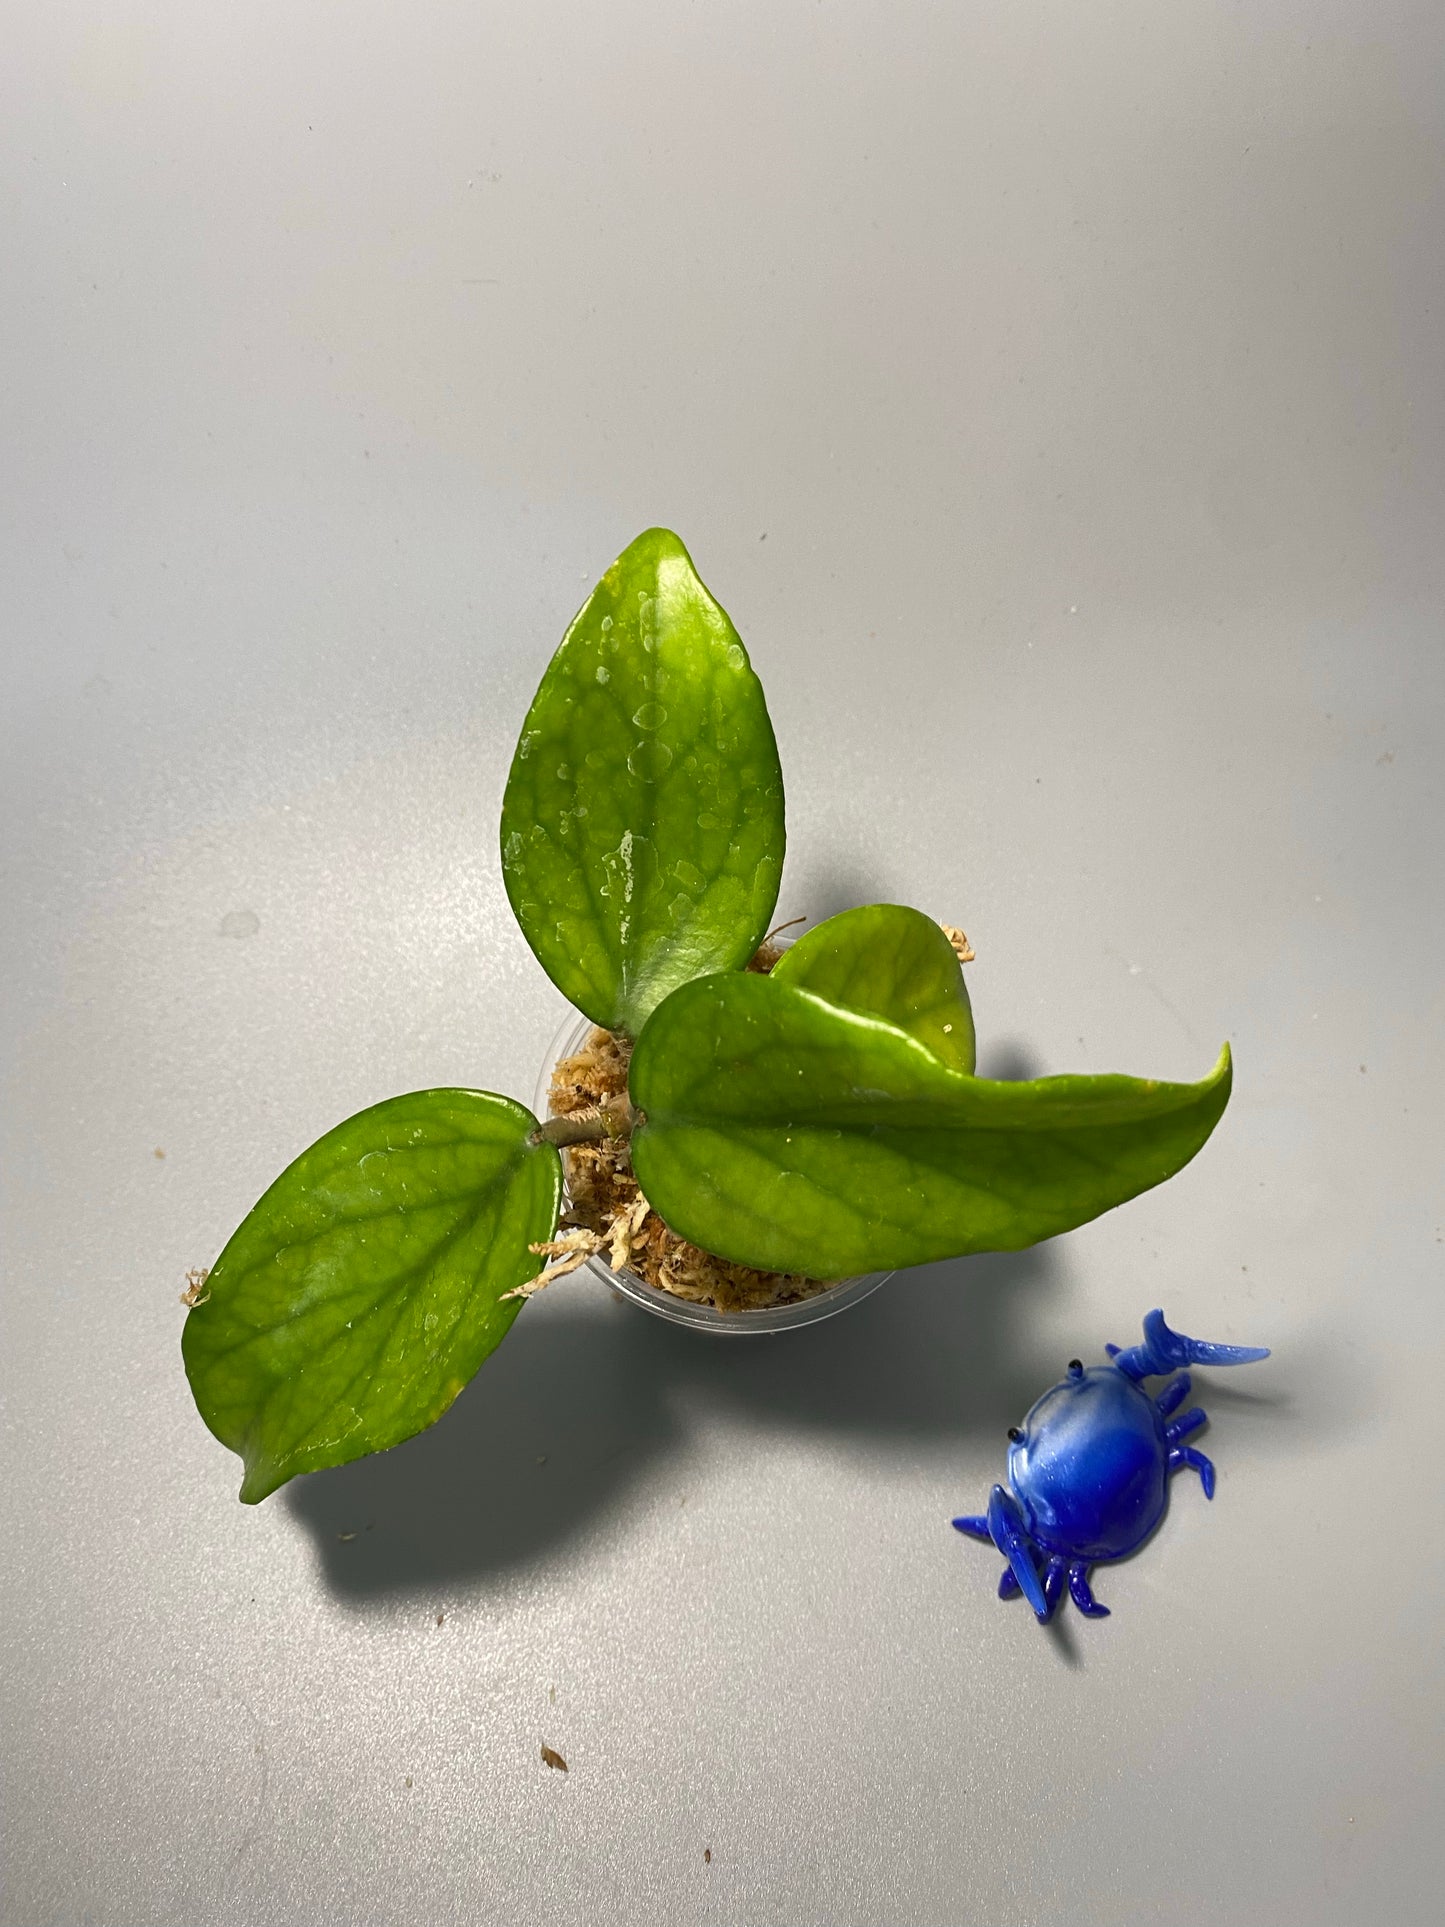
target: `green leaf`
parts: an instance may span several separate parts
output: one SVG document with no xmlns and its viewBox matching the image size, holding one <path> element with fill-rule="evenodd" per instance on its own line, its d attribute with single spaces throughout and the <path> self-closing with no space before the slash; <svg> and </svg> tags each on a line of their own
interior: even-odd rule
<svg viewBox="0 0 1445 1927">
<path fill-rule="evenodd" d="M 183 1328 L 183 1357 L 198 1409 L 213 1433 L 245 1460 L 241 1499 L 254 1504 L 299 1473 L 334 1466 L 399 1443 L 436 1421 L 507 1333 L 523 1301 L 501 1298 L 541 1268 L 528 1246 L 552 1238 L 559 1210 L 562 1167 L 553 1146 L 528 1142 L 538 1123 L 524 1107 L 501 1096 L 459 1089 L 437 1089 L 397 1097 L 359 1113 L 318 1140 L 273 1183 L 225 1246 Z"/>
<path fill-rule="evenodd" d="M 771 973 L 773 980 L 807 990 L 837 1006 L 884 1020 L 914 1036 L 953 1069 L 971 1074 L 975 1063 L 975 1035 L 971 1009 L 958 956 L 939 925 L 918 910 L 880 903 L 846 911 L 819 924 L 785 951 Z"/>
<path fill-rule="evenodd" d="M 784 846 L 783 791 L 775 741 L 760 685 L 730 620 L 701 583 L 680 540 L 656 528 L 640 536 L 608 570 L 568 630 L 528 712 L 506 787 L 501 828 L 503 874 L 509 899 L 528 942 L 556 986 L 597 1025 L 634 1034 L 668 992 L 695 976 L 745 965 L 766 930 L 777 896 Z"/>
<path fill-rule="evenodd" d="M 1210 1077 L 1190 1086 L 1115 1076 L 1065 1076 L 1011 1084 L 981 1080 L 946 1067 L 916 1039 L 880 1020 L 830 1006 L 811 993 L 762 975 L 713 976 L 683 987 L 658 1009 L 637 1041 L 629 1073 L 632 1102 L 645 1116 L 632 1136 L 632 1164 L 643 1191 L 672 1230 L 733 1262 L 827 1278 L 981 1251 L 1019 1248 L 1068 1230 L 1173 1175 L 1201 1148 L 1225 1107 L 1231 1081 L 1227 1045 Z"/>
</svg>

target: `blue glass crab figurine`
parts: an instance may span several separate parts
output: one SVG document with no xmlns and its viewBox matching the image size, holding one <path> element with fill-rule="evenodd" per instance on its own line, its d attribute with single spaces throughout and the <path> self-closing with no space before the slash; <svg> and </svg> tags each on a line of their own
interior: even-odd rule
<svg viewBox="0 0 1445 1927">
<path fill-rule="evenodd" d="M 1091 1566 L 1128 1555 L 1152 1533 L 1166 1510 L 1169 1475 L 1187 1465 L 1198 1472 L 1207 1499 L 1214 1497 L 1215 1469 L 1206 1455 L 1182 1443 L 1207 1420 L 1199 1407 L 1172 1418 L 1192 1389 L 1186 1365 L 1236 1365 L 1266 1358 L 1268 1349 L 1208 1343 L 1174 1333 L 1156 1308 L 1143 1321 L 1144 1343 L 1124 1350 L 1109 1344 L 1110 1365 L 1086 1369 L 1077 1358 L 1069 1363 L 1068 1376 L 1038 1398 L 1020 1427 L 1009 1428 L 1008 1478 L 1012 1491 L 1000 1484 L 992 1488 L 987 1514 L 958 1517 L 951 1522 L 961 1533 L 994 1545 L 1008 1562 L 997 1589 L 1002 1599 L 1024 1593 L 1041 1624 L 1051 1617 L 1066 1583 L 1077 1608 L 1089 1617 L 1109 1616 L 1089 1589 Z M 1156 1398 L 1143 1391 L 1144 1377 L 1175 1373 Z"/>
</svg>

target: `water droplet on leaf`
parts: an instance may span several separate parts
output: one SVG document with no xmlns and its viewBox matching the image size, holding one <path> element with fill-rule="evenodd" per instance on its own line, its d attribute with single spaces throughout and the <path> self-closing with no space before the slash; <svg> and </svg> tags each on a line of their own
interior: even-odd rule
<svg viewBox="0 0 1445 1927">
<path fill-rule="evenodd" d="M 644 782 L 655 782 L 659 780 L 672 760 L 672 753 L 666 744 L 649 738 L 637 744 L 628 755 L 627 761 L 628 767 L 633 776 Z"/>
</svg>

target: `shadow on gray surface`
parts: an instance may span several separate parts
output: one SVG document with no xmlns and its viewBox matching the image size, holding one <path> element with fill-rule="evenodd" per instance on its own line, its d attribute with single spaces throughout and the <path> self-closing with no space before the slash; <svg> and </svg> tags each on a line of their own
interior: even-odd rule
<svg viewBox="0 0 1445 1927">
<path fill-rule="evenodd" d="M 769 1338 L 717 1340 L 682 1329 L 584 1287 L 529 1309 L 501 1349 L 438 1425 L 399 1448 L 296 1481 L 284 1501 L 312 1534 L 328 1584 L 341 1597 L 357 1600 L 503 1575 L 586 1530 L 659 1457 L 687 1452 L 696 1417 L 735 1416 L 760 1426 L 879 1443 L 1002 1436 L 1062 1364 L 1028 1341 L 1041 1297 L 1056 1288 L 1058 1264 L 1047 1246 L 934 1265 L 901 1275 L 859 1306 L 821 1325 Z"/>
<path fill-rule="evenodd" d="M 1064 1601 L 1056 1611 L 1044 1630 L 1062 1663 L 1071 1670 L 1082 1671 L 1086 1662 L 1079 1642 L 1070 1604 Z"/>
<path fill-rule="evenodd" d="M 805 920 L 792 935 L 796 938 L 826 919 L 849 909 L 873 903 L 898 901 L 890 892 L 885 869 L 869 866 L 855 850 L 831 857 L 815 848 L 810 859 L 792 860 L 784 891 L 780 896 L 777 917 L 801 917 Z"/>
<path fill-rule="evenodd" d="M 981 1039 L 978 1046 L 977 1074 L 981 1077 L 1000 1082 L 1023 1081 L 1047 1075 L 1025 1045 L 1018 1039 L 1005 1037 L 990 1041 Z"/>
</svg>

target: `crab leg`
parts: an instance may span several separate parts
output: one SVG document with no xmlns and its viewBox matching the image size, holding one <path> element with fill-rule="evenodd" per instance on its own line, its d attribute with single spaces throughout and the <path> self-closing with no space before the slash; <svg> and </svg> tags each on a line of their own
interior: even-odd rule
<svg viewBox="0 0 1445 1927">
<path fill-rule="evenodd" d="M 1162 1416 L 1167 1417 L 1176 1410 L 1189 1394 L 1192 1388 L 1192 1381 L 1189 1372 L 1181 1372 L 1178 1377 L 1172 1380 L 1162 1388 L 1156 1400 L 1156 1408 Z"/>
<path fill-rule="evenodd" d="M 1040 1621 L 1049 1618 L 1049 1607 L 1035 1567 L 1022 1513 L 1016 1500 L 1003 1486 L 995 1484 L 990 1493 L 988 1523 L 995 1546 L 1007 1559 L 1015 1579 Z"/>
<path fill-rule="evenodd" d="M 1068 1562 L 1060 1555 L 1055 1554 L 1049 1559 L 1043 1578 L 1044 1593 L 1050 1616 L 1055 1611 L 1063 1592 Z"/>
<path fill-rule="evenodd" d="M 1079 1610 L 1088 1617 L 1110 1617 L 1110 1609 L 1101 1605 L 1095 1600 L 1088 1582 L 1088 1565 L 1084 1562 L 1075 1562 L 1068 1567 L 1068 1580 L 1071 1597 Z"/>
<path fill-rule="evenodd" d="M 994 1535 L 991 1531 L 988 1518 L 978 1515 L 963 1515 L 951 1521 L 955 1529 L 968 1536 L 994 1545 Z M 1018 1596 L 1022 1590 L 1012 1563 L 1004 1568 L 998 1583 L 998 1595 L 1000 1599 L 1008 1600 Z M 1058 1593 L 1058 1585 L 1054 1584 L 1052 1594 L 1049 1589 L 1053 1561 L 1051 1562 L 1044 1581 L 1043 1596 L 1050 1612 Z M 1032 1568 L 1032 1554 L 1026 1551 L 1026 1555 Z"/>
<path fill-rule="evenodd" d="M 1170 1474 L 1186 1466 L 1193 1467 L 1199 1474 L 1206 1498 L 1212 1499 L 1215 1487 L 1215 1468 L 1208 1457 L 1193 1448 L 1183 1446 L 1177 1447 L 1169 1452 L 1168 1467 Z"/>
<path fill-rule="evenodd" d="M 1144 1342 L 1117 1353 L 1110 1353 L 1119 1369 L 1136 1382 L 1147 1376 L 1166 1373 L 1190 1364 L 1225 1366 L 1255 1361 L 1269 1356 L 1267 1348 L 1234 1346 L 1194 1339 L 1175 1332 L 1165 1322 L 1162 1310 L 1155 1308 L 1143 1320 Z"/>
<path fill-rule="evenodd" d="M 1054 1555 L 1048 1561 L 1044 1570 L 1042 1581 L 1044 1595 L 1050 1617 L 1056 1608 L 1063 1591 L 1067 1564 L 1061 1556 Z M 1021 1590 L 1011 1568 L 1006 1567 L 1001 1574 L 998 1586 L 999 1599 L 1009 1600 L 1020 1595 Z"/>
<path fill-rule="evenodd" d="M 1165 1428 L 1165 1440 L 1170 1447 L 1175 1446 L 1206 1423 L 1208 1418 L 1202 1408 L 1195 1407 L 1179 1418 L 1168 1423 Z"/>
</svg>

